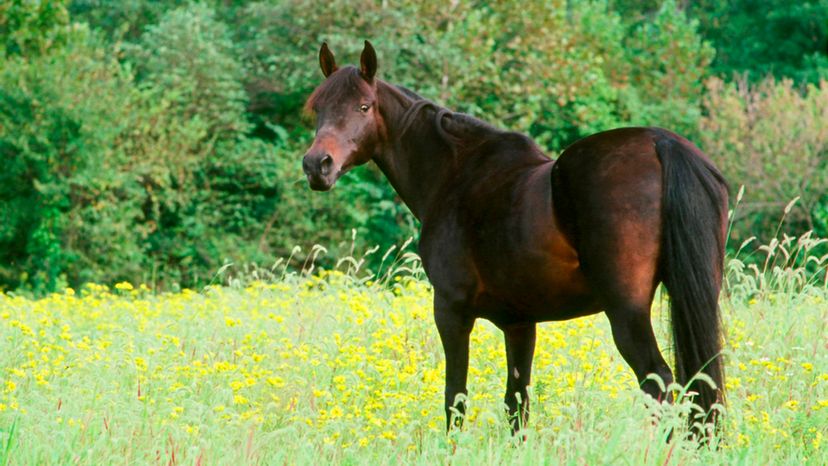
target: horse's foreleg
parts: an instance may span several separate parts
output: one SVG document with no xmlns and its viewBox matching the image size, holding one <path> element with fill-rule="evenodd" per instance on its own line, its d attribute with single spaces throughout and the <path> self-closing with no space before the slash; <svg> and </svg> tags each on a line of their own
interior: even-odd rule
<svg viewBox="0 0 828 466">
<path fill-rule="evenodd" d="M 434 317 L 441 339 L 445 355 L 445 407 L 448 431 L 453 427 L 461 427 L 465 413 L 465 400 L 458 400 L 458 395 L 462 394 L 465 398 L 467 391 L 466 385 L 469 359 L 469 336 L 473 326 L 473 319 L 469 319 L 456 309 L 443 303 L 441 299 L 435 296 Z"/>
<path fill-rule="evenodd" d="M 529 413 L 529 402 L 527 388 L 530 383 L 532 363 L 536 339 L 536 327 L 534 323 L 509 326 L 503 329 L 505 338 L 508 371 L 506 388 L 505 401 L 507 406 L 509 419 L 514 433 L 524 427 L 528 421 Z"/>
</svg>

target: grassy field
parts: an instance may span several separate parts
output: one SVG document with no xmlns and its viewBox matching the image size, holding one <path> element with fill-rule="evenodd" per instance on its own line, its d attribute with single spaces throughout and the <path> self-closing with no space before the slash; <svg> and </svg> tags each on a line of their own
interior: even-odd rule
<svg viewBox="0 0 828 466">
<path fill-rule="evenodd" d="M 796 292 L 768 292 L 736 263 L 730 266 L 739 273 L 729 286 L 742 297 L 722 300 L 727 339 L 728 406 L 720 450 L 700 449 L 679 435 L 664 441 L 671 427 L 680 426 L 688 404 L 658 405 L 640 394 L 631 371 L 617 353 L 604 315 L 540 326 L 532 391 L 533 415 L 523 443 L 510 436 L 502 409 L 505 365 L 501 333 L 486 321 L 478 321 L 472 337 L 469 412 L 465 428 L 446 436 L 442 427 L 443 354 L 431 316 L 431 290 L 423 279 L 398 276 L 378 284 L 340 272 L 321 272 L 176 293 L 156 294 L 145 288 L 92 286 L 36 299 L 0 294 L 0 464 L 400 464 L 746 464 L 826 464 L 828 460 L 828 308 L 824 286 L 798 286 Z M 662 346 L 668 354 L 666 305 L 662 299 L 655 304 L 654 319 Z M 653 412 L 661 415 L 661 423 L 651 422 Z"/>
</svg>

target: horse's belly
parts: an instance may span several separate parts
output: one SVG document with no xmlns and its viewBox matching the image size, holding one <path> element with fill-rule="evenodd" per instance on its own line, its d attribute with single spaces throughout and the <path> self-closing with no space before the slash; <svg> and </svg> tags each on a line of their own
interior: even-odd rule
<svg viewBox="0 0 828 466">
<path fill-rule="evenodd" d="M 570 319 L 599 312 L 600 308 L 577 262 L 571 262 L 559 260 L 546 260 L 543 265 L 523 264 L 515 264 L 504 271 L 497 272 L 492 268 L 481 268 L 492 272 L 481 272 L 481 281 L 476 299 L 480 308 L 488 311 L 482 316 L 494 321 L 513 322 L 538 322 Z"/>
</svg>

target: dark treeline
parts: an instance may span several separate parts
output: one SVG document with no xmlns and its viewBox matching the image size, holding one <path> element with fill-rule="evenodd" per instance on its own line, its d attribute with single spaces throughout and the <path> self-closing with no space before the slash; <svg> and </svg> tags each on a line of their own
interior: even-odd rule
<svg viewBox="0 0 828 466">
<path fill-rule="evenodd" d="M 306 252 L 314 242 L 328 247 L 331 258 L 349 253 L 355 228 L 357 250 L 400 243 L 417 232 L 415 222 L 374 167 L 363 167 L 345 177 L 333 192 L 320 195 L 307 190 L 299 160 L 312 135 L 312 124 L 300 111 L 305 98 L 322 79 L 316 56 L 320 42 L 328 40 L 341 63 L 354 62 L 365 38 L 371 39 L 379 53 L 381 78 L 407 86 L 450 108 L 532 136 L 553 154 L 583 135 L 623 125 L 658 125 L 683 133 L 707 151 L 724 170 L 735 191 L 744 183 L 746 192 L 731 239 L 734 244 L 751 235 L 771 237 L 788 202 L 798 196 L 782 231 L 828 233 L 828 19 L 828 1 L 748 0 L 461 1 L 314 1 L 42 0 L 4 0 L 0 8 L 0 288 L 43 292 L 88 282 L 142 281 L 161 287 L 202 285 L 226 262 L 269 264 L 299 244 Z"/>
</svg>

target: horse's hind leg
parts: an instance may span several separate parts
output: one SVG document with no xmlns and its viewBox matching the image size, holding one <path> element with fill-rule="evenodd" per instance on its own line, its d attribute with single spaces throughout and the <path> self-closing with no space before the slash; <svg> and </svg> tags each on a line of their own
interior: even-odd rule
<svg viewBox="0 0 828 466">
<path fill-rule="evenodd" d="M 585 273 L 599 296 L 611 325 L 613 338 L 620 353 L 633 370 L 642 389 L 656 399 L 663 400 L 666 394 L 655 381 L 646 379 L 650 373 L 658 375 L 667 387 L 673 380 L 672 374 L 659 349 L 654 335 L 650 317 L 653 298 L 657 282 L 657 265 L 658 243 L 644 237 L 632 234 L 626 235 L 623 229 L 613 239 L 601 238 L 601 246 L 616 244 L 606 249 L 596 244 L 582 258 Z"/>
<path fill-rule="evenodd" d="M 505 401 L 513 433 L 524 427 L 528 421 L 529 413 L 529 403 L 527 387 L 530 383 L 532 363 L 536 339 L 536 326 L 533 322 L 526 324 L 519 324 L 503 327 L 506 346 L 507 364 L 508 368 Z"/>
<path fill-rule="evenodd" d="M 613 338 L 620 353 L 633 370 L 643 391 L 658 400 L 665 400 L 665 393 L 656 382 L 646 378 L 651 374 L 657 374 L 666 386 L 673 382 L 672 374 L 659 349 L 653 333 L 650 317 L 649 306 L 645 308 L 640 306 L 619 305 L 607 309 L 606 313 L 609 318 L 612 329 Z"/>
<path fill-rule="evenodd" d="M 662 178 L 660 162 L 652 149 L 652 141 L 645 137 L 636 146 L 635 139 L 609 155 L 598 152 L 584 152 L 575 157 L 562 156 L 560 162 L 571 165 L 560 169 L 569 192 L 562 193 L 570 197 L 576 225 L 576 243 L 582 270 L 610 320 L 614 340 L 621 354 L 634 371 L 643 390 L 658 399 L 665 396 L 656 383 L 647 380 L 647 376 L 652 373 L 659 375 L 667 385 L 672 382 L 672 375 L 659 350 L 650 321 L 650 310 L 656 286 L 659 281 L 659 261 L 662 224 Z"/>
</svg>

